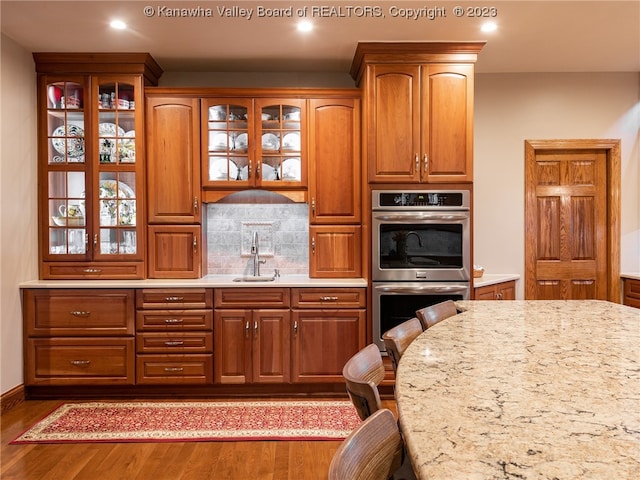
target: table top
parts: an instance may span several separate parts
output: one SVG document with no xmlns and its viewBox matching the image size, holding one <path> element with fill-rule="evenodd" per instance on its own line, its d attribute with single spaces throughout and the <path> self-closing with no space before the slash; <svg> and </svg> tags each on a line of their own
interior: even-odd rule
<svg viewBox="0 0 640 480">
<path fill-rule="evenodd" d="M 412 463 L 419 479 L 478 480 L 515 478 L 522 479 L 640 479 L 640 310 L 606 301 L 518 301 L 464 301 L 456 303 L 466 311 L 437 324 L 419 336 L 409 347 L 401 359 L 396 381 L 396 394 L 399 418 Z"/>
</svg>

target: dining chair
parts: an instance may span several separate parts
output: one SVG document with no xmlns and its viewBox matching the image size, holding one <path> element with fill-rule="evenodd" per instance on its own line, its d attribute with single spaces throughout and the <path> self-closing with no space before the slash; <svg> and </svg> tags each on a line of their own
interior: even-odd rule
<svg viewBox="0 0 640 480">
<path fill-rule="evenodd" d="M 392 328 L 383 334 L 382 338 L 386 348 L 387 353 L 391 360 L 394 371 L 397 371 L 397 367 L 401 357 L 406 349 L 415 338 L 423 332 L 422 324 L 418 318 L 414 317 Z"/>
<path fill-rule="evenodd" d="M 375 412 L 360 424 L 341 444 L 332 459 L 328 474 L 328 480 L 385 480 L 394 478 L 394 473 L 402 466 L 404 458 L 404 445 L 397 422 L 392 412 L 387 409 L 382 409 Z"/>
<path fill-rule="evenodd" d="M 426 330 L 441 321 L 457 314 L 458 313 L 455 304 L 452 300 L 448 300 L 420 309 L 416 311 L 416 316 L 420 321 L 424 330 Z"/>
<path fill-rule="evenodd" d="M 382 409 L 378 386 L 384 378 L 385 372 L 381 352 L 376 344 L 370 344 L 352 356 L 346 363 L 343 368 L 343 376 L 346 383 L 347 392 L 361 419 L 364 420 L 378 410 Z"/>
</svg>

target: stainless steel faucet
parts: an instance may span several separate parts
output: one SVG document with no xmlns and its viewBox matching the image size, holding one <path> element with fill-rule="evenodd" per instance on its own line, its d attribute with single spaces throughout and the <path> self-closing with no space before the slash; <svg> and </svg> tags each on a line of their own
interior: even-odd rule
<svg viewBox="0 0 640 480">
<path fill-rule="evenodd" d="M 260 260 L 259 255 L 259 245 L 258 232 L 254 230 L 251 248 L 251 253 L 253 256 L 253 274 L 256 278 L 260 276 L 260 264 L 266 263 L 266 260 Z"/>
</svg>

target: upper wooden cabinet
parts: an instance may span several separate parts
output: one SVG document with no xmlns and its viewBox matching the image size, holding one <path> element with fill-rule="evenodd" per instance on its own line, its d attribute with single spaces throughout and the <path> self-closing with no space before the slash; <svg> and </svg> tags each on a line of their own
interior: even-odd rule
<svg viewBox="0 0 640 480">
<path fill-rule="evenodd" d="M 364 91 L 364 152 L 368 167 L 368 178 L 370 183 L 412 183 L 471 182 L 473 173 L 473 121 L 474 63 L 483 43 L 403 43 L 395 44 L 363 43 L 358 45 L 351 72 Z"/>
<path fill-rule="evenodd" d="M 70 54 L 36 53 L 34 57 L 38 76 L 38 118 L 39 198 L 41 278 L 144 278 L 144 237 L 145 216 L 144 159 L 143 85 L 155 83 L 162 72 L 150 56 L 145 54 Z"/>
<path fill-rule="evenodd" d="M 287 98 L 217 97 L 213 98 L 203 98 L 201 119 L 202 137 L 202 172 L 203 184 L 208 201 L 215 201 L 228 192 L 250 188 L 260 188 L 279 191 L 298 201 L 305 199 L 300 189 L 306 189 L 307 175 L 306 131 L 304 127 L 306 120 L 306 100 L 301 98 Z"/>
<path fill-rule="evenodd" d="M 200 103 L 198 98 L 172 97 L 147 95 L 146 107 L 147 147 L 148 162 L 147 171 L 148 223 L 153 224 L 199 224 L 201 220 L 200 192 L 201 188 L 200 173 Z"/>
<path fill-rule="evenodd" d="M 309 180 L 309 219 L 311 224 L 358 224 L 361 220 L 361 172 L 360 149 L 360 100 L 356 98 L 327 98 L 323 99 L 310 99 L 309 104 L 309 163 L 310 167 Z"/>
</svg>

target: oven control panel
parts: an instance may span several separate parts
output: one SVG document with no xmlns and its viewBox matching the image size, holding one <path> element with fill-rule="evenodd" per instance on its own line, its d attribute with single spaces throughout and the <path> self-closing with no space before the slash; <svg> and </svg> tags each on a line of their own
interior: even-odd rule
<svg viewBox="0 0 640 480">
<path fill-rule="evenodd" d="M 374 190 L 372 193 L 372 206 L 374 210 L 401 209 L 468 209 L 470 204 L 470 193 L 468 190 L 452 191 L 404 191 Z"/>
</svg>

